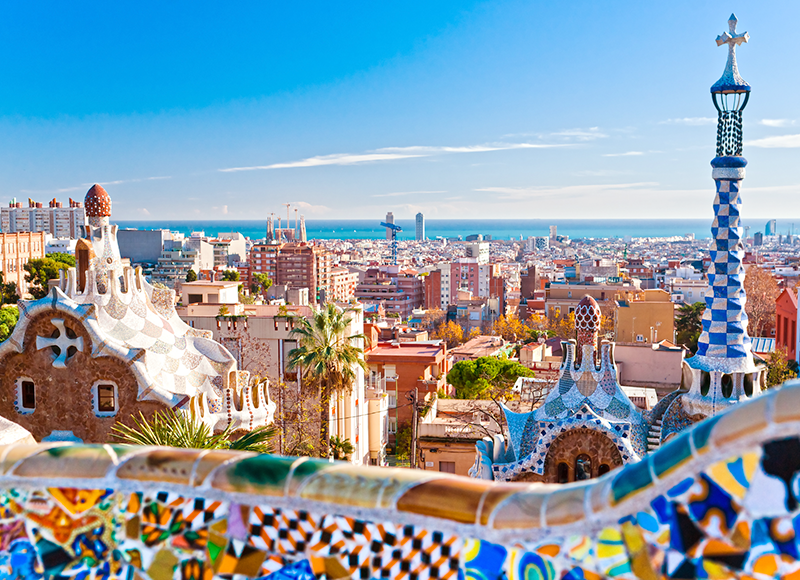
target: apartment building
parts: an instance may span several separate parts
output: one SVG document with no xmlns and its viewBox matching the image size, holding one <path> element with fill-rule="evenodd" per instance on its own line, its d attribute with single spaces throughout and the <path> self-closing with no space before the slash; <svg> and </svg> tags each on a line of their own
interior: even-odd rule
<svg viewBox="0 0 800 580">
<path fill-rule="evenodd" d="M 310 245 L 305 242 L 291 242 L 289 243 L 257 243 L 251 248 L 249 257 L 250 275 L 261 273 L 268 275 L 275 285 L 285 285 L 291 288 L 308 288 L 309 298 L 312 303 L 327 301 L 331 290 L 332 258 L 329 252 L 320 246 Z M 344 292 L 339 287 L 336 292 Z M 337 281 L 343 281 L 340 276 Z"/>
<path fill-rule="evenodd" d="M 445 390 L 447 386 L 445 378 L 448 371 L 446 345 L 440 341 L 420 342 L 379 342 L 375 341 L 372 348 L 366 352 L 365 359 L 370 369 L 370 373 L 385 378 L 388 397 L 388 421 L 389 445 L 395 446 L 397 429 L 410 424 L 413 412 L 409 397 L 414 396 L 422 402 L 427 394 Z M 365 324 L 365 333 L 370 337 L 374 331 L 370 324 Z"/>
<path fill-rule="evenodd" d="M 27 206 L 13 199 L 8 206 L 0 208 L 0 230 L 4 233 L 44 232 L 58 238 L 69 238 L 76 239 L 81 236 L 81 229 L 85 223 L 85 210 L 82 203 L 69 199 L 69 204 L 66 208 L 54 198 L 46 207 L 40 202 L 36 202 L 29 198 Z"/>
<path fill-rule="evenodd" d="M 28 286 L 25 277 L 24 265 L 30 260 L 44 258 L 46 249 L 46 235 L 42 232 L 23 232 L 18 233 L 6 233 L 0 234 L 0 270 L 3 274 L 5 283 L 16 283 L 20 295 L 27 294 Z"/>
<path fill-rule="evenodd" d="M 386 314 L 397 314 L 403 321 L 411 317 L 413 310 L 423 306 L 424 298 L 424 284 L 421 278 L 414 272 L 402 271 L 399 266 L 382 266 L 377 268 L 371 268 L 366 271 L 363 281 L 356 288 L 354 294 L 357 300 L 367 306 L 383 305 Z"/>
</svg>

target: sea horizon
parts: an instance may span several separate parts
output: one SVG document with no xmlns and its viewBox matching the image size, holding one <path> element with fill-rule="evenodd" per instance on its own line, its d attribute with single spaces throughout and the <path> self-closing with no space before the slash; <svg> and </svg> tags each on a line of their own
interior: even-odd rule
<svg viewBox="0 0 800 580">
<path fill-rule="evenodd" d="M 576 239 L 640 238 L 644 237 L 657 238 L 685 236 L 691 234 L 697 239 L 711 238 L 711 219 L 620 219 L 432 219 L 425 221 L 427 239 L 465 237 L 477 234 L 489 236 L 494 240 L 516 240 L 533 236 L 549 236 L 549 226 L 556 225 L 558 235 Z M 264 239 L 266 232 L 266 220 L 123 220 L 117 222 L 120 228 L 149 230 L 166 229 L 188 235 L 195 231 L 203 231 L 206 236 L 215 236 L 222 232 L 239 232 L 251 239 Z M 379 225 L 381 220 L 348 219 L 336 220 L 313 220 L 306 220 L 307 238 L 323 240 L 360 240 L 385 238 L 385 229 Z M 415 236 L 415 220 L 399 219 L 395 223 L 404 229 L 397 234 L 399 240 L 413 240 Z M 800 219 L 786 219 L 777 220 L 777 232 L 784 235 L 795 232 L 795 223 L 800 230 Z M 742 225 L 750 228 L 749 235 L 764 230 L 766 220 L 757 218 L 743 218 Z"/>
</svg>

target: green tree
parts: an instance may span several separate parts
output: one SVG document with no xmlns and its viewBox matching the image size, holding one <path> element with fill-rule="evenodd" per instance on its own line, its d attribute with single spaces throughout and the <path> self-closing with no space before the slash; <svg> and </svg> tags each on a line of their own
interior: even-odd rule
<svg viewBox="0 0 800 580">
<path fill-rule="evenodd" d="M 395 457 L 401 462 L 408 463 L 410 460 L 412 429 L 410 422 L 403 422 L 399 427 L 396 434 L 396 442 Z"/>
<path fill-rule="evenodd" d="M 334 304 L 330 303 L 309 317 L 298 317 L 290 335 L 298 339 L 298 348 L 289 351 L 288 369 L 302 369 L 317 386 L 320 406 L 320 450 L 322 456 L 327 456 L 329 440 L 329 414 L 332 399 L 342 393 L 349 391 L 356 377 L 355 370 L 359 366 L 366 372 L 368 368 L 363 358 L 363 348 L 357 344 L 368 339 L 362 334 L 350 334 L 351 313 L 356 310 L 350 308 L 341 309 Z"/>
<path fill-rule="evenodd" d="M 678 309 L 678 313 L 675 319 L 676 334 L 678 343 L 687 347 L 694 354 L 697 350 L 697 343 L 702 330 L 702 317 L 706 306 L 704 300 L 693 304 L 684 304 Z"/>
<path fill-rule="evenodd" d="M 533 377 L 533 371 L 515 361 L 493 357 L 481 357 L 475 360 L 461 361 L 456 363 L 447 375 L 447 382 L 456 387 L 456 399 L 475 399 L 508 398 L 511 389 L 518 377 Z"/>
<path fill-rule="evenodd" d="M 332 436 L 330 439 L 330 449 L 334 460 L 346 459 L 350 455 L 355 452 L 355 448 L 351 443 L 349 439 L 343 439 L 338 436 Z"/>
<path fill-rule="evenodd" d="M 251 291 L 254 293 L 266 293 L 273 284 L 273 283 L 267 274 L 263 273 L 256 273 L 251 276 L 254 282 L 251 286 Z"/>
<path fill-rule="evenodd" d="M 29 260 L 23 267 L 26 272 L 26 281 L 28 284 L 29 291 L 35 299 L 40 299 L 47 295 L 48 291 L 48 280 L 59 278 L 59 271 L 68 269 L 75 266 L 75 258 L 69 254 L 59 253 L 48 254 L 45 258 Z"/>
<path fill-rule="evenodd" d="M 0 342 L 5 341 L 10 336 L 14 329 L 19 318 L 19 312 L 17 306 L 3 306 L 0 310 Z"/>
<path fill-rule="evenodd" d="M 223 272 L 222 281 L 240 281 L 240 273 L 236 270 L 232 269 L 228 269 Z"/>
<path fill-rule="evenodd" d="M 232 438 L 233 429 L 230 425 L 222 432 L 215 435 L 209 426 L 194 419 L 192 415 L 170 409 L 154 412 L 150 419 L 146 419 L 143 414 L 131 417 L 135 428 L 118 422 L 112 427 L 114 437 L 124 443 L 136 445 L 149 445 L 203 449 L 221 449 L 251 451 L 261 453 L 271 453 L 274 449 L 274 443 L 277 432 L 273 425 L 259 427 L 236 439 Z"/>
<path fill-rule="evenodd" d="M 185 280 L 187 283 L 197 281 L 198 277 L 196 272 L 192 269 L 190 269 L 187 273 Z"/>
<path fill-rule="evenodd" d="M 786 350 L 782 348 L 778 348 L 770 353 L 767 363 L 767 388 L 779 385 L 786 381 L 797 377 L 797 373 L 790 368 L 788 357 Z"/>
<path fill-rule="evenodd" d="M 5 283 L 4 278 L 4 273 L 0 271 L 0 304 L 16 304 L 19 298 L 17 290 L 17 285 L 15 282 Z"/>
</svg>

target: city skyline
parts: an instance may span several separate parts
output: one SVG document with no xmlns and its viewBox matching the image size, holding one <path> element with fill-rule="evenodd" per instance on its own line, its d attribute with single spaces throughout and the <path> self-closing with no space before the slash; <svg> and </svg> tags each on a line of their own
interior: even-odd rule
<svg viewBox="0 0 800 580">
<path fill-rule="evenodd" d="M 766 219 L 786 214 L 800 185 L 784 170 L 800 141 L 790 95 L 797 80 L 783 73 L 782 57 L 793 49 L 789 2 L 763 3 L 757 11 L 735 3 L 643 5 L 628 2 L 602 8 L 580 2 L 561 7 L 519 2 L 393 5 L 351 4 L 345 10 L 320 3 L 306 9 L 246 3 L 217 13 L 211 4 L 141 5 L 138 12 L 103 4 L 79 13 L 53 2 L 42 7 L 6 6 L 0 17 L 0 45 L 6 65 L 0 75 L 0 127 L 7 137 L 0 151 L 0 203 L 31 197 L 39 201 L 79 196 L 95 181 L 113 188 L 116 219 L 263 219 L 289 201 L 310 219 L 378 219 L 391 210 L 399 221 L 421 212 L 429 219 L 526 217 L 537 218 L 710 217 L 713 182 L 707 177 L 716 119 L 710 99 L 703 94 L 725 66 L 725 51 L 714 43 L 732 9 L 738 15 L 741 31 L 757 31 L 739 51 L 740 70 L 755 89 L 744 128 L 747 156 L 753 163 L 743 193 L 747 216 Z M 37 43 L 23 41 L 35 29 Z"/>
</svg>

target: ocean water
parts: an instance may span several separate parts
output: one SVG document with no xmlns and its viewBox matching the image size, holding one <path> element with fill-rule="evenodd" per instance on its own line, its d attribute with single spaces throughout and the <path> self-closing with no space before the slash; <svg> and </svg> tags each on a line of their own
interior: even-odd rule
<svg viewBox="0 0 800 580">
<path fill-rule="evenodd" d="M 430 240 L 437 237 L 456 238 L 476 234 L 490 235 L 494 239 L 504 240 L 526 238 L 530 236 L 548 236 L 551 224 L 557 226 L 558 234 L 572 238 L 659 237 L 681 236 L 692 233 L 697 238 L 710 238 L 711 219 L 596 219 L 552 219 L 459 220 L 431 219 L 426 221 L 426 235 Z M 188 235 L 194 231 L 204 231 L 206 235 L 214 236 L 222 232 L 239 232 L 252 239 L 263 239 L 266 232 L 266 220 L 193 221 L 165 220 L 123 221 L 117 222 L 121 228 L 148 229 L 167 229 Z M 381 219 L 371 220 L 306 220 L 307 235 L 309 239 L 385 239 L 385 229 L 379 226 Z M 800 232 L 800 219 L 778 219 L 777 228 L 779 233 Z M 403 229 L 398 235 L 398 239 L 415 239 L 415 220 L 396 220 Z M 760 219 L 743 219 L 743 225 L 750 227 L 750 236 L 759 231 L 763 232 L 766 220 Z"/>
</svg>

